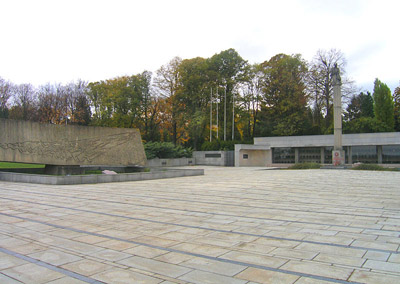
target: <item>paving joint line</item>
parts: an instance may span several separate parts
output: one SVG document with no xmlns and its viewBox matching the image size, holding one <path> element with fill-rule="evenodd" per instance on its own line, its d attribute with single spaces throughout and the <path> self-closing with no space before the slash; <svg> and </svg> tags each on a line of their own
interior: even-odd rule
<svg viewBox="0 0 400 284">
<path fill-rule="evenodd" d="M 211 231 L 213 232 L 230 233 L 248 236 L 252 236 L 262 238 L 280 240 L 288 241 L 301 242 L 320 245 L 324 245 L 345 248 L 350 248 L 369 251 L 367 250 L 390 253 L 396 254 L 400 254 L 400 252 L 396 251 L 387 250 L 371 248 L 367 248 L 356 246 L 344 245 L 332 243 L 318 242 L 317 241 L 301 240 L 289 238 L 285 238 L 266 235 L 261 235 L 242 232 L 233 231 L 211 228 L 196 226 L 187 225 L 155 220 L 133 217 L 102 212 L 90 210 L 73 208 L 69 207 L 53 205 L 46 204 L 35 202 L 26 201 L 10 199 L 9 200 L 19 201 L 22 202 L 47 206 L 58 208 L 66 209 L 74 211 L 81 212 L 96 214 L 122 218 L 130 220 L 134 220 L 147 222 L 167 225 L 178 226 L 188 228 L 201 229 Z M 10 217 L 20 218 L 17 216 L 10 215 Z M 8 215 L 5 213 L 0 213 L 1 215 Z"/>
<path fill-rule="evenodd" d="M 75 272 L 70 271 L 48 263 L 35 259 L 25 255 L 20 254 L 16 252 L 0 247 L 0 252 L 6 253 L 7 254 L 37 265 L 44 267 L 57 272 L 61 273 L 65 275 L 79 280 L 87 283 L 96 284 L 105 284 L 105 282 L 102 282 Z"/>
<path fill-rule="evenodd" d="M 115 214 L 96 211 L 90 210 L 73 208 L 62 206 L 43 204 L 34 202 L 26 201 L 21 201 L 26 203 L 30 203 L 70 210 L 75 211 L 96 214 L 103 215 L 113 217 L 124 218 L 124 219 L 141 221 L 159 224 L 176 226 L 188 228 L 208 230 L 213 232 L 228 233 L 262 238 L 269 239 L 288 241 L 300 242 L 312 244 L 323 245 L 344 248 L 356 249 L 361 250 L 382 252 L 396 254 L 400 254 L 400 252 L 396 251 L 386 250 L 371 248 L 367 248 L 356 246 L 345 245 L 313 241 L 278 237 L 266 235 L 261 235 L 249 233 L 232 231 L 205 227 L 188 225 L 183 224 L 179 224 L 168 222 L 134 217 L 126 216 Z M 0 212 L 0 216 L 1 215 L 18 218 L 25 218 L 21 217 L 12 215 Z M 36 222 L 42 222 L 41 220 Z"/>
<path fill-rule="evenodd" d="M 206 212 L 193 210 L 180 209 L 176 209 L 167 207 L 151 205 L 136 204 L 124 202 L 106 200 L 102 200 L 86 198 L 73 196 L 66 196 L 60 195 L 59 197 L 71 198 L 73 199 L 94 201 L 98 202 L 113 203 L 127 205 L 131 205 L 139 207 L 145 207 L 177 211 L 198 213 L 212 215 L 228 216 L 229 217 L 243 218 L 261 220 L 277 221 L 293 223 L 306 224 L 320 225 L 325 226 L 340 227 L 347 228 L 366 229 L 380 231 L 391 231 L 389 230 L 384 230 L 373 228 L 368 228 L 356 226 L 348 226 L 342 225 L 321 223 L 301 221 L 295 220 L 275 219 L 258 217 L 240 216 L 231 214 L 213 213 Z M 38 195 L 47 195 L 52 196 L 52 194 L 42 193 L 32 193 Z M 0 197 L 0 198 L 13 200 L 15 199 L 4 197 Z M 303 212 L 311 212 L 309 211 L 300 211 Z M 360 216 L 367 217 L 371 217 L 362 215 Z M 387 217 L 379 217 L 382 218 L 389 218 Z M 18 200 L 24 202 L 26 201 Z M 282 210 L 284 209 L 279 209 Z"/>
<path fill-rule="evenodd" d="M 125 239 L 106 235 L 82 230 L 35 220 L 33 219 L 23 217 L 15 216 L 3 213 L 0 213 L 1 215 L 5 215 L 10 217 L 14 217 L 20 219 L 58 228 L 95 236 L 102 237 L 144 246 L 158 249 L 192 256 L 227 263 L 256 268 L 271 271 L 303 277 L 336 283 L 349 284 L 362 284 L 358 282 L 351 282 L 328 277 L 321 276 L 293 271 L 277 268 L 232 260 L 224 258 L 209 256 L 201 254 L 189 252 L 171 248 L 158 246 L 140 242 Z M 18 255 L 23 259 L 28 258 L 36 262 L 40 265 L 46 267 L 48 265 L 54 269 L 62 269 L 46 263 L 20 254 L 14 253 L 14 254 Z M 91 280 L 90 278 L 84 282 L 98 284 L 102 284 L 104 283 L 93 279 L 93 280 L 98 282 L 87 282 Z M 64 274 L 70 272 L 66 269 Z M 77 274 L 72 272 L 70 273 Z M 10 252 L 12 251 L 6 250 Z M 79 273 L 77 276 L 79 277 Z"/>
<path fill-rule="evenodd" d="M 364 209 L 379 210 L 396 211 L 400 211 L 400 209 L 386 209 L 382 207 L 371 207 L 359 206 L 341 205 L 343 209 L 343 207 L 349 208 Z M 112 193 L 112 194 L 108 191 L 101 191 L 97 190 L 97 192 L 113 195 L 128 196 L 151 197 L 151 196 L 142 195 L 138 194 L 118 194 Z M 311 202 L 306 202 L 294 201 L 294 203 L 308 205 L 306 204 L 313 205 L 326 205 L 330 206 L 333 204 L 329 203 Z M 215 197 L 215 195 L 205 194 L 200 194 L 198 193 L 194 194 L 188 193 L 183 192 L 183 194 L 193 196 L 204 196 Z M 259 199 L 246 197 L 245 199 L 248 200 L 252 200 L 256 201 L 261 199 Z M 233 197 L 227 196 L 218 196 L 216 197 L 225 198 L 231 198 Z M 269 196 L 270 194 L 271 193 L 266 194 L 262 194 L 256 193 L 257 194 L 265 196 Z M 273 203 L 273 201 L 266 200 L 262 200 L 271 203 Z M 152 189 L 152 194 L 153 192 L 157 192 L 164 193 L 161 191 L 153 191 Z M 163 197 L 157 197 L 160 198 L 165 198 Z M 240 192 L 236 192 L 234 193 L 238 193 Z M 74 187 L 73 190 L 75 190 Z M 182 194 L 182 192 L 179 193 Z"/>
<path fill-rule="evenodd" d="M 373 216 L 356 214 L 340 213 L 329 212 L 321 211 L 314 211 L 308 210 L 308 211 L 297 209 L 286 208 L 286 209 L 270 207 L 255 206 L 243 205 L 234 205 L 225 203 L 221 203 L 202 201 L 179 199 L 168 198 L 158 198 L 161 199 L 171 200 L 174 201 L 191 202 L 207 204 L 224 205 L 224 206 L 239 207 L 251 208 L 271 210 L 285 211 L 303 212 L 321 214 L 342 215 L 358 217 L 379 218 L 389 218 L 382 216 Z M 38 195 L 42 194 L 43 195 L 56 196 L 61 197 L 78 199 L 87 200 L 93 200 L 105 202 L 113 202 L 117 203 L 126 204 L 126 203 L 114 201 L 109 201 L 87 198 L 72 196 L 57 194 L 32 192 L 20 190 L 14 190 L 6 189 L 9 191 L 13 191 L 29 193 Z M 389 217 L 395 219 L 400 219 L 400 217 Z M 150 197 L 153 198 L 155 197 Z"/>
</svg>

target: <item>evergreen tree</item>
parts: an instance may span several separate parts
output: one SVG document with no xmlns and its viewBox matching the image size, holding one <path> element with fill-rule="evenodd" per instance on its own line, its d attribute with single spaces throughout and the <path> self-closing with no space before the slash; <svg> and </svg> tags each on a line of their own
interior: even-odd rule
<svg viewBox="0 0 400 284">
<path fill-rule="evenodd" d="M 344 116 L 345 121 L 349 121 L 363 117 L 374 117 L 373 103 L 373 99 L 371 94 L 368 91 L 365 95 L 362 91 L 359 95 L 354 95 L 351 99 L 350 103 L 347 108 L 345 113 Z"/>
<path fill-rule="evenodd" d="M 374 103 L 374 112 L 376 119 L 386 124 L 391 131 L 395 130 L 394 129 L 394 104 L 390 89 L 387 85 L 383 83 L 377 78 L 374 83 L 374 91 L 373 95 Z"/>
</svg>

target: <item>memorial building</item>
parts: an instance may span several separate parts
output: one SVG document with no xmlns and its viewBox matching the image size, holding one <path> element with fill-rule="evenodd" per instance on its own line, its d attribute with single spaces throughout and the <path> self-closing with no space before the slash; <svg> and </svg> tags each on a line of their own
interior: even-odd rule
<svg viewBox="0 0 400 284">
<path fill-rule="evenodd" d="M 334 135 L 312 135 L 310 136 L 265 137 L 254 138 L 254 145 L 240 144 L 235 145 L 235 166 L 274 166 L 308 162 L 312 162 L 324 164 L 332 164 L 332 151 L 334 147 Z M 342 142 L 345 158 L 345 164 L 362 163 L 387 164 L 392 165 L 396 164 L 400 165 L 400 132 L 388 132 L 386 133 L 343 134 Z"/>
</svg>

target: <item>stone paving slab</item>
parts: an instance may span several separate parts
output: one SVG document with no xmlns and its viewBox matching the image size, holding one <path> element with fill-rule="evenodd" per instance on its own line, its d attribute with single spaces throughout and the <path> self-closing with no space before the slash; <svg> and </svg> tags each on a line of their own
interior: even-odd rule
<svg viewBox="0 0 400 284">
<path fill-rule="evenodd" d="M 362 172 L 346 170 L 331 170 L 271 171 L 264 168 L 239 168 L 205 167 L 205 175 L 164 180 L 61 186 L 0 182 L 0 283 L 182 283 L 375 283 L 400 283 L 400 197 L 399 172 Z"/>
</svg>

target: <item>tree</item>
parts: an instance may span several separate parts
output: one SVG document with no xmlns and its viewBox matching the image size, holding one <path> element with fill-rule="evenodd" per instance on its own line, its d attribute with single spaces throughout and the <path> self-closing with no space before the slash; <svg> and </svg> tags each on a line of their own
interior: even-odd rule
<svg viewBox="0 0 400 284">
<path fill-rule="evenodd" d="M 94 112 L 93 125 L 130 128 L 134 127 L 139 129 L 144 139 L 147 139 L 148 129 L 148 111 L 151 104 L 150 84 L 151 80 L 151 73 L 146 71 L 139 74 L 130 76 L 124 76 L 89 84 L 86 93 L 89 99 Z"/>
<path fill-rule="evenodd" d="M 317 134 L 321 134 L 323 132 L 322 129 L 324 125 L 323 121 L 324 117 L 322 111 L 323 113 L 324 103 L 325 101 L 323 95 L 324 89 L 323 84 L 324 80 L 323 76 L 324 76 L 323 72 L 319 72 L 318 64 L 314 63 L 311 67 L 308 73 L 306 79 L 307 85 L 307 91 L 312 101 L 311 111 L 312 115 L 312 120 L 313 128 L 317 129 Z"/>
<path fill-rule="evenodd" d="M 307 71 L 306 64 L 300 55 L 292 55 L 278 54 L 273 57 L 267 62 L 263 63 L 264 80 L 263 85 L 263 99 L 261 113 L 260 124 L 258 128 L 260 130 L 259 134 L 268 136 L 271 135 L 277 136 L 306 134 L 308 130 L 311 126 L 308 118 L 307 97 L 305 89 L 305 78 Z"/>
<path fill-rule="evenodd" d="M 113 111 L 110 100 L 108 99 L 109 87 L 107 81 L 102 81 L 98 82 L 93 82 L 89 83 L 86 92 L 87 97 L 88 96 L 90 104 L 94 111 L 92 119 L 92 124 L 102 126 L 108 125 L 112 115 Z"/>
<path fill-rule="evenodd" d="M 214 55 L 208 59 L 209 69 L 208 75 L 209 77 L 211 87 L 218 88 L 219 100 L 221 102 L 218 106 L 220 108 L 218 112 L 221 117 L 216 118 L 221 122 L 217 123 L 224 126 L 227 131 L 224 136 L 224 140 L 228 137 L 232 137 L 232 119 L 228 119 L 233 117 L 233 112 L 235 108 L 233 95 L 239 95 L 236 89 L 239 85 L 241 83 L 245 81 L 247 68 L 248 63 L 240 56 L 236 50 L 231 48 Z"/>
<path fill-rule="evenodd" d="M 174 57 L 168 64 L 161 66 L 159 70 L 157 70 L 155 79 L 154 80 L 154 84 L 162 97 L 165 99 L 166 104 L 164 105 L 166 110 L 164 120 L 170 123 L 166 125 L 170 133 L 172 133 L 172 141 L 176 146 L 181 136 L 182 132 L 182 128 L 180 122 L 181 120 L 179 119 L 180 115 L 178 111 L 178 104 L 176 96 L 176 93 L 178 89 L 179 79 L 179 67 L 182 62 L 182 59 L 178 57 Z"/>
<path fill-rule="evenodd" d="M 88 96 L 87 95 L 87 89 L 88 85 L 86 81 L 79 80 L 76 82 L 72 82 L 64 86 L 66 93 L 65 91 L 66 111 L 67 111 L 66 116 L 70 118 L 70 123 L 74 124 L 83 125 L 89 125 L 91 118 L 91 113 Z"/>
<path fill-rule="evenodd" d="M 144 139 L 147 140 L 149 139 L 149 121 L 148 117 L 152 99 L 150 89 L 151 91 L 151 81 L 152 73 L 148 71 L 145 71 L 141 73 L 130 77 L 129 84 L 132 89 L 136 99 L 135 104 L 136 102 L 139 108 L 137 111 L 140 115 L 137 118 L 136 125 L 142 125 L 142 134 Z"/>
<path fill-rule="evenodd" d="M 203 58 L 198 57 L 196 58 L 183 60 L 179 67 L 179 86 L 176 94 L 176 98 L 179 112 L 183 114 L 182 118 L 187 136 L 190 137 L 190 144 L 194 149 L 198 149 L 200 145 L 204 142 L 203 139 L 205 136 L 207 107 L 209 100 L 208 91 L 209 93 L 209 77 L 208 72 L 209 68 L 207 60 Z"/>
<path fill-rule="evenodd" d="M 9 113 L 9 99 L 11 98 L 12 94 L 13 85 L 9 82 L 0 77 L 0 118 L 7 118 Z"/>
<path fill-rule="evenodd" d="M 249 65 L 244 82 L 240 86 L 239 91 L 241 95 L 238 101 L 239 101 L 242 110 L 241 117 L 244 122 L 243 126 L 239 129 L 242 133 L 242 139 L 247 140 L 253 138 L 256 131 L 256 127 L 258 119 L 262 97 L 262 80 L 263 76 L 262 67 L 260 64 L 255 64 L 250 66 Z M 241 131 L 242 129 L 245 131 Z"/>
<path fill-rule="evenodd" d="M 66 98 L 63 86 L 59 84 L 57 85 L 46 84 L 46 85 L 40 87 L 38 93 L 38 119 L 40 122 L 56 124 L 63 124 L 66 118 L 67 114 L 67 109 Z"/>
<path fill-rule="evenodd" d="M 390 89 L 387 85 L 383 83 L 377 78 L 374 83 L 374 90 L 373 94 L 374 104 L 374 113 L 377 120 L 383 122 L 392 132 L 394 129 L 394 104 Z"/>
<path fill-rule="evenodd" d="M 350 133 L 366 133 L 387 132 L 392 131 L 392 129 L 386 124 L 373 117 L 362 117 L 349 121 L 343 123 L 343 133 L 347 134 Z"/>
<path fill-rule="evenodd" d="M 90 123 L 91 113 L 86 91 L 87 84 L 80 80 L 75 83 L 72 82 L 66 85 L 56 84 L 48 84 L 41 86 L 38 90 L 38 102 L 37 117 L 39 121 L 54 124 L 64 124 L 68 123 L 70 124 L 87 125 Z"/>
<path fill-rule="evenodd" d="M 91 114 L 90 105 L 88 99 L 85 95 L 80 95 L 75 98 L 74 102 L 74 106 L 75 106 L 72 118 L 72 123 L 80 125 L 89 125 L 91 120 Z"/>
<path fill-rule="evenodd" d="M 395 127 L 395 131 L 400 131 L 400 86 L 396 88 L 393 95 L 394 103 L 394 111 Z"/>
<path fill-rule="evenodd" d="M 366 95 L 362 91 L 359 95 L 354 95 L 351 99 L 349 104 L 346 109 L 346 111 L 344 115 L 344 121 L 348 121 L 356 119 L 363 117 L 374 117 L 373 104 L 373 100 L 372 96 L 368 91 Z"/>
<path fill-rule="evenodd" d="M 9 117 L 13 119 L 30 120 L 34 121 L 37 119 L 36 114 L 37 114 L 36 107 L 36 92 L 34 88 L 31 84 L 22 84 L 14 86 L 13 91 L 13 105 L 10 110 L 10 114 Z"/>
<path fill-rule="evenodd" d="M 339 67 L 342 81 L 342 95 L 344 100 L 356 91 L 353 82 L 347 78 L 345 69 L 346 63 L 344 55 L 340 50 L 332 49 L 328 51 L 324 50 L 319 50 L 310 64 L 310 71 L 308 75 L 307 86 L 308 84 L 308 92 L 313 100 L 313 111 L 314 121 L 317 123 L 322 123 L 321 118 L 324 117 L 324 125 L 321 124 L 321 128 L 328 129 L 333 121 L 333 92 L 332 69 L 335 64 Z"/>
</svg>

